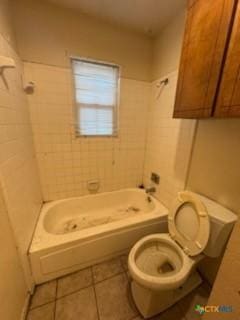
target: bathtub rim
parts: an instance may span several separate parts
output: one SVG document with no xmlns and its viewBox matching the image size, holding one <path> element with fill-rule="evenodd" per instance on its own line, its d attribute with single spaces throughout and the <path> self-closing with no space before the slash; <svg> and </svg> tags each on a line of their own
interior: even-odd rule
<svg viewBox="0 0 240 320">
<path fill-rule="evenodd" d="M 150 195 L 152 201 L 153 201 L 155 208 L 148 213 L 144 213 L 134 217 L 130 217 L 119 221 L 110 222 L 110 223 L 97 226 L 64 234 L 56 234 L 47 232 L 44 227 L 44 219 L 49 210 L 57 204 L 71 201 L 71 200 L 91 198 L 94 197 L 100 197 L 104 195 L 108 195 L 129 191 L 137 192 L 146 195 L 144 189 L 134 188 L 127 188 L 119 190 L 87 195 L 76 197 L 66 198 L 52 201 L 44 203 L 40 211 L 39 217 L 36 226 L 31 244 L 29 250 L 29 254 L 57 246 L 57 247 L 68 243 L 69 245 L 75 241 L 83 241 L 91 239 L 100 235 L 105 235 L 115 230 L 119 230 L 125 228 L 130 228 L 136 225 L 140 225 L 152 220 L 152 222 L 156 221 L 160 218 L 166 219 L 168 213 L 168 209 L 157 199 Z"/>
</svg>

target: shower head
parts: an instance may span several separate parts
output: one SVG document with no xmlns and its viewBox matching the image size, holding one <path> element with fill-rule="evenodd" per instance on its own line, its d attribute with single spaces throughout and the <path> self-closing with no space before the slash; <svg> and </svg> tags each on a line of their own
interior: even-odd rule
<svg viewBox="0 0 240 320">
<path fill-rule="evenodd" d="M 168 85 L 167 84 L 169 83 L 169 79 L 167 78 L 166 78 L 162 80 L 161 79 L 160 84 Z"/>
<path fill-rule="evenodd" d="M 163 84 L 164 86 L 168 84 L 169 83 L 169 79 L 167 78 L 166 78 L 162 80 L 157 83 L 157 87 L 162 87 Z"/>
<path fill-rule="evenodd" d="M 169 83 L 169 78 L 166 78 L 158 82 L 156 86 L 158 87 L 156 88 L 160 88 L 158 93 L 157 95 L 157 99 L 159 98 L 162 92 L 164 87 Z"/>
</svg>

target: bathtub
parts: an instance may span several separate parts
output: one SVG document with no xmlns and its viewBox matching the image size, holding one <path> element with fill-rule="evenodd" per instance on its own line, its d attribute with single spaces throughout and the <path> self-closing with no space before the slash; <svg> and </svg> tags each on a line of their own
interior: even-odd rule
<svg viewBox="0 0 240 320">
<path fill-rule="evenodd" d="M 50 202 L 43 205 L 30 248 L 29 253 L 29 258 L 34 279 L 37 284 L 50 280 L 103 261 L 123 253 L 128 252 L 135 242 L 144 236 L 153 233 L 167 231 L 167 217 L 168 211 L 161 203 L 151 196 L 147 196 L 143 189 L 125 189 L 123 190 L 79 197 Z"/>
</svg>

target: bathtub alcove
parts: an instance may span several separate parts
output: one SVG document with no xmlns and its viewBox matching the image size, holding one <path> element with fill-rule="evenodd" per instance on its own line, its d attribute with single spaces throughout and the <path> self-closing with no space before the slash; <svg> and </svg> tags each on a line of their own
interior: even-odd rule
<svg viewBox="0 0 240 320">
<path fill-rule="evenodd" d="M 50 202 L 43 205 L 29 252 L 29 256 L 34 279 L 37 284 L 53 279 L 103 261 L 120 254 L 128 252 L 135 242 L 144 236 L 152 233 L 167 232 L 167 218 L 168 210 L 161 203 L 151 196 L 147 195 L 144 190 L 136 189 L 125 189 L 123 190 L 110 192 L 99 194 L 61 200 Z"/>
</svg>

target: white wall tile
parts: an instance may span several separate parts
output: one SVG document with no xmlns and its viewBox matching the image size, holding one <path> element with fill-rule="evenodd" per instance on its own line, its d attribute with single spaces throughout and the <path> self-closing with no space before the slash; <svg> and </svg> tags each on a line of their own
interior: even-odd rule
<svg viewBox="0 0 240 320">
<path fill-rule="evenodd" d="M 144 155 L 145 150 L 147 118 L 150 99 L 151 83 L 121 78 L 120 92 L 119 121 L 119 133 L 117 138 L 104 137 L 92 138 L 75 137 L 74 128 L 74 108 L 71 70 L 67 69 L 42 65 L 34 63 L 25 63 L 25 81 L 34 81 L 36 89 L 33 95 L 29 95 L 30 114 L 33 128 L 35 146 L 44 197 L 45 201 L 74 196 L 79 196 L 88 193 L 87 182 L 94 179 L 100 180 L 100 191 L 107 191 L 130 187 L 135 187 L 142 183 Z"/>
<path fill-rule="evenodd" d="M 158 172 L 162 178 L 157 190 L 157 196 L 165 205 L 170 206 L 173 199 L 178 191 L 184 189 L 187 173 L 195 125 L 195 120 L 181 120 L 172 118 L 177 79 L 177 71 L 169 74 L 169 83 L 159 95 L 159 90 L 156 86 L 157 82 L 150 83 L 126 79 L 121 79 L 121 90 L 119 112 L 119 134 L 117 138 L 87 138 L 75 137 L 74 128 L 74 108 L 71 71 L 67 69 L 42 65 L 34 63 L 25 63 L 25 81 L 34 81 L 36 89 L 33 95 L 29 95 L 30 112 L 34 135 L 34 139 L 43 193 L 45 201 L 74 196 L 80 196 L 88 193 L 87 186 L 87 181 L 98 179 L 100 183 L 100 192 L 129 187 L 134 187 L 142 183 L 144 174 L 144 181 L 146 185 L 151 184 L 150 179 L 151 172 Z"/>
<path fill-rule="evenodd" d="M 6 84 L 0 76 L 0 177 L 7 209 L 16 240 L 17 245 L 24 268 L 27 279 L 29 281 L 29 269 L 27 257 L 27 252 L 31 239 L 42 201 L 40 186 L 33 144 L 32 133 L 26 96 L 22 88 L 22 82 L 23 66 L 18 56 L 5 39 L 0 34 L 0 55 L 11 57 L 15 60 L 16 65 L 16 69 L 6 69 L 4 73 Z"/>
</svg>

